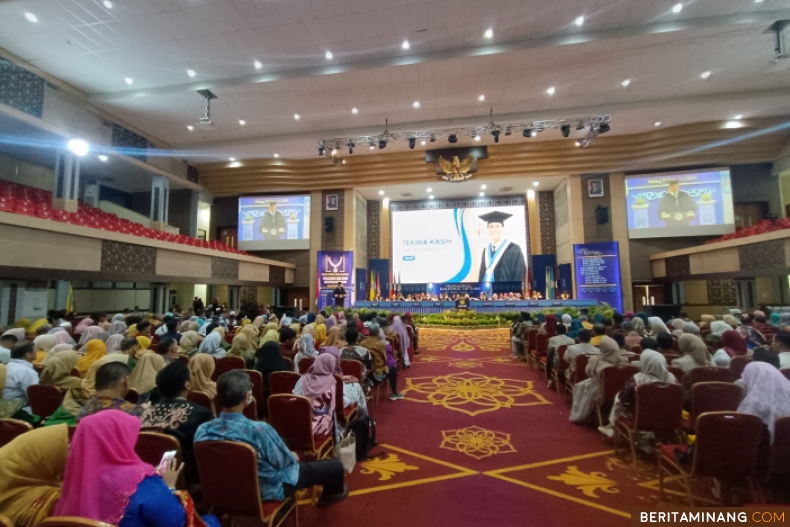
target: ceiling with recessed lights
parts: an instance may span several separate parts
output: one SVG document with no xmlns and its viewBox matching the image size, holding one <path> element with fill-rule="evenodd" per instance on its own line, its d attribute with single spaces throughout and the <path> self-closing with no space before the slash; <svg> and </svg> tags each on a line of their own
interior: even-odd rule
<svg viewBox="0 0 790 527">
<path fill-rule="evenodd" d="M 772 67 L 774 41 L 765 31 L 775 20 L 790 19 L 790 0 L 566 0 L 80 0 L 9 0 L 0 3 L 0 47 L 84 91 L 93 104 L 167 143 L 193 162 L 273 157 L 304 158 L 316 156 L 315 140 L 325 137 L 380 134 L 386 118 L 392 131 L 486 125 L 492 109 L 495 121 L 558 119 L 595 114 L 612 114 L 611 134 L 627 134 L 697 122 L 790 114 L 790 58 Z M 211 126 L 200 125 L 204 103 L 197 89 L 210 89 L 218 98 L 212 101 Z M 530 139 L 507 137 L 502 142 L 559 139 L 559 131 Z M 409 149 L 406 141 L 388 144 L 386 152 Z M 474 143 L 470 138 L 459 138 L 458 146 Z M 354 155 L 370 153 L 362 147 Z"/>
</svg>

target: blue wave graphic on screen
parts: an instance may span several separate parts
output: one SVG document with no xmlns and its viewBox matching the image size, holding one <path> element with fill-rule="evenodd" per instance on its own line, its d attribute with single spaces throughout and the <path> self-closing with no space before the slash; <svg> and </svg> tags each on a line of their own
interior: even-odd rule
<svg viewBox="0 0 790 527">
<path fill-rule="evenodd" d="M 464 261 L 462 268 L 449 282 L 460 282 L 470 271 L 472 262 L 470 246 L 466 235 L 464 222 L 463 221 L 464 209 L 454 209 L 456 229 L 463 243 Z"/>
</svg>

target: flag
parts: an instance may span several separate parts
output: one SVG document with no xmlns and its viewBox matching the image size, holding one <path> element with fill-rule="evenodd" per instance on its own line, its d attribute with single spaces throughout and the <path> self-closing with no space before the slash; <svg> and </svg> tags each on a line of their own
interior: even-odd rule
<svg viewBox="0 0 790 527">
<path fill-rule="evenodd" d="M 531 284 L 532 279 L 531 266 L 529 266 L 527 270 L 527 277 L 525 285 L 525 298 L 531 298 L 532 296 L 532 282 Z"/>
<path fill-rule="evenodd" d="M 378 273 L 376 273 L 376 288 L 377 294 L 381 294 L 380 274 Z"/>
<path fill-rule="evenodd" d="M 555 299 L 554 269 L 553 266 L 547 266 L 546 269 L 546 299 Z"/>
<path fill-rule="evenodd" d="M 370 272 L 369 293 L 369 300 L 372 300 L 371 301 L 375 299 L 375 273 L 372 269 Z"/>
<path fill-rule="evenodd" d="M 69 313 L 73 313 L 75 310 L 73 291 L 71 283 L 69 283 L 69 288 L 67 297 L 66 302 L 66 311 Z"/>
<path fill-rule="evenodd" d="M 319 301 L 321 293 L 320 272 L 320 264 L 319 266 L 319 270 L 317 273 L 316 280 L 317 278 L 316 287 L 316 296 L 315 301 L 317 308 L 320 308 Z"/>
</svg>

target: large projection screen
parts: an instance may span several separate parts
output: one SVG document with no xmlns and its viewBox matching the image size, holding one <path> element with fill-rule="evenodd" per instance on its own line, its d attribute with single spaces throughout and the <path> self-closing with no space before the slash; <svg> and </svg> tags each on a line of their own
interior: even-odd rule
<svg viewBox="0 0 790 527">
<path fill-rule="evenodd" d="M 728 167 L 690 172 L 628 176 L 625 179 L 629 238 L 652 238 L 686 236 L 706 236 L 727 234 L 735 231 L 731 179 Z"/>
<path fill-rule="evenodd" d="M 239 198 L 238 215 L 238 249 L 247 251 L 290 250 L 309 249 L 310 245 L 309 235 L 310 231 L 310 204 L 311 199 L 309 195 L 278 195 L 274 196 L 252 196 Z"/>
<path fill-rule="evenodd" d="M 486 259 L 496 264 L 491 269 L 501 265 L 497 278 L 489 275 L 490 281 L 506 282 L 525 281 L 526 276 L 517 276 L 516 269 L 526 270 L 526 226 L 524 205 L 473 208 L 397 211 L 391 212 L 394 281 L 405 284 L 473 283 L 485 281 Z M 486 222 L 481 216 L 496 212 L 500 213 L 501 222 Z"/>
</svg>

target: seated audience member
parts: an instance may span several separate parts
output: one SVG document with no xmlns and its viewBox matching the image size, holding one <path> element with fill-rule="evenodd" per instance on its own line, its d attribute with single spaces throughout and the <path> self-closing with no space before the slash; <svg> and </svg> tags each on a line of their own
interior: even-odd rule
<svg viewBox="0 0 790 527">
<path fill-rule="evenodd" d="M 550 313 L 546 315 L 546 321 L 540 325 L 539 330 L 539 334 L 545 334 L 553 336 L 557 334 L 556 327 L 557 329 L 557 321 L 555 313 Z"/>
<path fill-rule="evenodd" d="M 378 325 L 374 323 L 369 325 L 367 329 L 371 334 L 360 342 L 360 346 L 368 350 L 372 359 L 371 371 L 373 380 L 376 384 L 383 382 L 388 375 L 388 368 L 387 341 L 379 339 L 379 330 Z M 391 385 L 393 394 L 397 394 L 397 369 L 395 373 L 395 383 Z"/>
<path fill-rule="evenodd" d="M 612 330 L 622 330 L 622 325 L 625 320 L 624 316 L 620 313 L 619 312 L 615 312 L 612 316 Z"/>
<path fill-rule="evenodd" d="M 566 351 L 565 358 L 569 365 L 568 369 L 565 374 L 566 380 L 573 380 L 575 373 L 575 360 L 577 356 L 584 354 L 599 354 L 600 350 L 591 344 L 592 333 L 588 329 L 583 329 L 578 332 L 579 344 L 574 344 L 569 346 Z"/>
<path fill-rule="evenodd" d="M 191 388 L 190 371 L 187 365 L 177 361 L 168 365 L 156 375 L 156 386 L 162 397 L 159 402 L 145 411 L 142 417 L 142 427 L 147 428 L 158 428 L 179 440 L 185 466 L 185 477 L 189 487 L 200 482 L 195 462 L 193 444 L 195 435 L 199 426 L 213 419 L 212 413 L 209 409 L 191 402 L 186 399 Z"/>
<path fill-rule="evenodd" d="M 687 374 L 691 369 L 702 366 L 711 366 L 712 364 L 710 355 L 705 344 L 699 337 L 689 334 L 684 334 L 678 339 L 679 347 L 682 356 L 672 361 L 672 366 L 680 368 Z"/>
<path fill-rule="evenodd" d="M 264 343 L 257 353 L 257 358 L 254 369 L 262 374 L 264 387 L 268 389 L 269 385 L 269 377 L 271 373 L 282 371 L 293 371 L 288 363 L 281 354 L 279 344 L 270 341 Z M 312 336 L 308 335 L 308 339 L 303 341 L 312 343 Z M 298 362 L 294 365 L 294 369 L 298 368 Z"/>
<path fill-rule="evenodd" d="M 771 348 L 777 353 L 780 363 L 780 368 L 790 368 L 790 334 L 786 331 L 779 331 L 774 336 L 774 338 L 771 344 Z"/>
<path fill-rule="evenodd" d="M 11 353 L 12 349 L 16 346 L 19 340 L 13 333 L 5 332 L 0 338 L 0 363 L 5 364 L 9 363 L 11 359 Z M 24 330 L 20 333 L 24 334 Z"/>
<path fill-rule="evenodd" d="M 721 347 L 715 352 L 711 360 L 713 365 L 721 367 L 729 367 L 732 358 L 736 356 L 746 356 L 748 351 L 746 342 L 737 330 L 727 330 L 722 334 L 722 338 L 720 342 Z"/>
<path fill-rule="evenodd" d="M 56 345 L 55 336 L 47 334 L 48 335 L 40 335 L 35 338 L 33 342 L 36 359 L 34 360 L 34 364 L 42 364 L 47 356 L 50 350 Z"/>
<path fill-rule="evenodd" d="M 563 345 L 571 346 L 575 344 L 575 340 L 567 336 L 567 328 L 563 323 L 557 326 L 557 334 L 549 339 L 548 343 L 546 369 L 546 375 L 548 379 L 548 385 L 549 389 L 553 389 L 553 381 L 551 374 L 553 368 L 557 367 L 559 363 L 559 358 L 556 351 Z"/>
<path fill-rule="evenodd" d="M 601 402 L 602 392 L 602 372 L 607 368 L 621 364 L 624 360 L 620 354 L 620 349 L 615 340 L 607 336 L 603 336 L 599 343 L 600 354 L 591 357 L 585 370 L 588 378 L 578 383 L 573 386 L 573 403 L 569 419 L 573 423 L 581 423 L 587 420 L 592 413 L 596 403 Z"/>
<path fill-rule="evenodd" d="M 617 344 L 620 349 L 621 356 L 626 358 L 631 357 L 637 356 L 637 354 L 633 352 L 626 348 L 625 337 L 622 333 L 616 332 L 611 335 L 611 337 Z"/>
<path fill-rule="evenodd" d="M 347 360 L 355 360 L 360 361 L 363 365 L 363 379 L 359 379 L 362 382 L 368 379 L 372 365 L 372 360 L 370 352 L 365 348 L 357 344 L 359 337 L 359 335 L 356 328 L 350 327 L 346 331 L 346 340 L 347 344 L 341 351 L 341 358 Z"/>
<path fill-rule="evenodd" d="M 296 353 L 293 348 L 297 336 L 294 330 L 286 326 L 279 329 L 279 349 L 282 356 L 293 360 Z M 324 334 L 324 340 L 326 340 L 326 334 Z"/>
<path fill-rule="evenodd" d="M 623 322 L 622 327 L 623 331 L 625 335 L 625 340 L 626 346 L 630 349 L 632 346 L 639 345 L 642 338 L 643 338 L 636 329 L 636 324 L 632 321 L 627 322 Z"/>
<path fill-rule="evenodd" d="M 327 338 L 327 328 L 325 322 L 325 318 L 323 314 L 318 314 L 315 318 L 315 336 L 316 344 L 320 347 Z"/>
<path fill-rule="evenodd" d="M 141 427 L 140 420 L 118 411 L 106 411 L 85 418 L 80 424 L 72 440 L 60 499 L 55 507 L 55 516 L 74 516 L 103 522 L 121 527 L 179 527 L 196 524 L 194 518 L 189 518 L 187 510 L 192 510 L 193 505 L 187 493 L 174 491 L 175 485 L 183 466 L 178 467 L 175 458 L 161 475 L 154 467 L 140 460 L 134 450 Z M 218 521 L 213 517 L 204 517 L 204 521 L 211 527 L 218 526 Z"/>
<path fill-rule="evenodd" d="M 105 343 L 98 339 L 94 339 L 87 342 L 83 348 L 84 354 L 79 360 L 76 367 L 82 377 L 86 374 L 92 363 L 98 360 L 106 355 L 106 347 Z"/>
<path fill-rule="evenodd" d="M 298 372 L 298 365 L 300 361 L 306 358 L 315 358 L 318 353 L 315 347 L 314 332 L 314 326 L 305 326 L 303 334 L 300 336 L 298 341 L 296 342 L 297 352 L 294 358 L 294 371 Z M 279 354 L 279 344 L 277 348 Z"/>
<path fill-rule="evenodd" d="M 309 398 L 313 408 L 313 432 L 315 436 L 322 437 L 332 434 L 337 440 L 338 432 L 335 428 L 335 422 L 334 417 L 336 396 L 336 380 L 333 374 L 335 370 L 336 360 L 331 353 L 321 353 L 305 375 L 301 376 L 292 393 Z"/>
<path fill-rule="evenodd" d="M 148 353 L 142 357 L 128 379 L 128 388 L 133 389 L 139 394 L 138 404 L 143 404 L 147 402 L 156 403 L 162 398 L 156 386 L 156 375 L 167 366 L 163 356 L 156 353 Z"/>
<path fill-rule="evenodd" d="M 190 358 L 188 365 L 191 375 L 191 390 L 204 392 L 213 400 L 216 395 L 216 383 L 211 379 L 217 364 L 209 354 L 199 353 Z"/>
<path fill-rule="evenodd" d="M 257 454 L 261 496 L 262 501 L 282 500 L 299 490 L 317 485 L 323 486 L 323 492 L 317 504 L 322 507 L 329 506 L 346 498 L 348 494 L 348 487 L 344 484 L 343 465 L 338 459 L 310 462 L 299 462 L 272 427 L 264 422 L 248 420 L 243 414 L 243 409 L 252 400 L 252 384 L 247 374 L 239 369 L 223 373 L 217 381 L 218 396 L 224 410 L 219 417 L 200 426 L 195 437 L 195 443 L 214 440 L 225 440 L 245 443 L 253 447 Z M 329 360 L 333 357 L 325 355 Z"/>
<path fill-rule="evenodd" d="M 715 349 L 721 348 L 721 341 L 723 333 L 734 328 L 722 321 L 716 320 L 710 323 L 711 333 L 706 336 L 705 340 L 706 344 L 711 345 Z"/>
<path fill-rule="evenodd" d="M 766 346 L 762 346 L 754 349 L 752 355 L 752 362 L 764 362 L 770 364 L 776 368 L 780 370 L 780 359 L 777 353 L 770 348 Z"/>
<path fill-rule="evenodd" d="M 766 317 L 765 312 L 757 309 L 754 313 L 754 318 L 753 327 L 759 331 L 764 327 L 769 326 Z"/>
<path fill-rule="evenodd" d="M 562 315 L 561 319 L 562 323 L 566 328 L 566 332 L 571 329 L 573 318 L 571 315 L 566 313 Z"/>
<path fill-rule="evenodd" d="M 594 323 L 592 331 L 593 331 L 593 335 L 589 343 L 597 347 L 603 338 L 606 334 L 606 327 L 601 323 Z"/>
<path fill-rule="evenodd" d="M 103 365 L 97 370 L 95 378 L 95 393 L 88 401 L 79 413 L 78 421 L 105 410 L 120 410 L 135 417 L 141 417 L 144 408 L 123 399 L 128 391 L 130 370 L 127 364 L 120 362 L 110 362 Z"/>
<path fill-rule="evenodd" d="M 332 346 L 333 347 L 341 348 L 343 343 L 341 342 L 340 327 L 337 325 L 333 325 L 328 331 L 326 340 L 322 343 L 321 348 L 328 347 Z"/>
<path fill-rule="evenodd" d="M 9 526 L 20 527 L 34 527 L 53 514 L 53 510 L 61 494 L 61 486 L 69 450 L 68 429 L 66 425 L 61 425 L 36 429 L 28 432 L 12 441 L 0 449 L 0 515 L 10 521 Z"/>
<path fill-rule="evenodd" d="M 655 338 L 657 345 L 656 351 L 663 354 L 676 354 L 673 348 L 674 339 L 672 335 L 668 333 L 659 333 Z"/>
<path fill-rule="evenodd" d="M 226 356 L 231 357 L 241 357 L 245 362 L 245 368 L 249 368 L 253 366 L 255 361 L 255 349 L 254 345 L 247 334 L 240 332 L 234 336 L 231 347 Z"/>
<path fill-rule="evenodd" d="M 44 367 L 39 379 L 40 384 L 44 385 L 55 386 L 63 390 L 67 390 L 81 383 L 81 378 L 71 376 L 72 369 L 74 369 L 79 358 L 79 354 L 72 350 L 68 350 L 56 354 Z"/>
<path fill-rule="evenodd" d="M 411 340 L 408 334 L 408 332 L 400 316 L 394 316 L 391 324 L 393 333 L 398 335 L 399 353 L 402 360 L 404 368 L 409 368 L 411 365 L 411 358 L 409 354 L 409 349 L 411 346 Z"/>
<path fill-rule="evenodd" d="M 742 374 L 742 379 L 746 387 L 746 395 L 738 407 L 738 412 L 759 416 L 768 428 L 772 442 L 773 440 L 775 422 L 778 418 L 790 415 L 790 382 L 781 372 L 771 365 L 764 362 L 752 362 L 746 366 Z"/>
<path fill-rule="evenodd" d="M 2 391 L 2 399 L 7 400 L 15 399 L 21 403 L 21 410 L 14 414 L 14 418 L 38 424 L 39 418 L 32 415 L 28 402 L 27 387 L 39 384 L 39 376 L 33 366 L 33 362 L 36 358 L 33 344 L 28 341 L 23 341 L 12 350 L 10 360 L 6 367 L 5 385 Z"/>
<path fill-rule="evenodd" d="M 140 342 L 134 337 L 127 337 L 121 342 L 120 351 L 124 355 L 128 356 L 128 360 L 127 364 L 131 370 L 134 370 L 138 362 L 137 356 L 141 350 Z"/>
<path fill-rule="evenodd" d="M 680 318 L 676 318 L 671 321 L 671 327 L 673 328 L 672 335 L 677 338 L 683 333 L 683 329 L 682 331 L 684 321 Z"/>
<path fill-rule="evenodd" d="M 511 328 L 511 341 L 512 357 L 516 358 L 524 356 L 525 333 L 526 329 L 532 326 L 531 315 L 529 312 L 525 312 L 521 311 L 519 316 L 513 324 Z"/>
<path fill-rule="evenodd" d="M 650 335 L 655 339 L 659 333 L 671 333 L 663 321 L 660 317 L 649 317 Z"/>
<path fill-rule="evenodd" d="M 689 321 L 684 321 L 682 327 L 682 333 L 691 334 L 698 336 L 700 336 L 701 331 L 699 326 L 694 323 Z"/>
<path fill-rule="evenodd" d="M 171 318 L 162 326 L 167 330 L 160 336 L 165 337 L 169 337 L 175 339 L 176 343 L 180 342 L 181 335 L 178 331 L 178 320 L 175 318 Z"/>
<path fill-rule="evenodd" d="M 179 354 L 191 357 L 197 353 L 201 340 L 202 340 L 197 331 L 190 330 L 183 333 L 179 342 Z"/>
<path fill-rule="evenodd" d="M 137 333 L 135 336 L 142 336 L 151 337 L 152 328 L 151 323 L 147 320 L 143 320 L 137 323 L 136 327 Z"/>
<path fill-rule="evenodd" d="M 653 338 L 649 337 L 645 337 L 640 340 L 639 344 L 642 350 L 650 349 L 657 352 L 659 347 L 657 341 Z"/>
<path fill-rule="evenodd" d="M 164 359 L 166 365 L 173 361 L 173 355 L 178 354 L 179 348 L 178 341 L 171 336 L 167 335 L 160 339 L 156 352 L 159 355 Z"/>
<path fill-rule="evenodd" d="M 209 332 L 200 344 L 198 350 L 198 354 L 206 354 L 218 358 L 225 357 L 226 353 L 222 346 L 223 339 L 223 335 L 221 331 L 219 332 L 213 330 Z"/>
<path fill-rule="evenodd" d="M 608 317 L 604 317 L 601 323 L 602 323 L 605 328 L 605 334 L 609 336 L 612 332 L 613 328 L 612 329 L 613 323 L 612 319 Z"/>
</svg>

